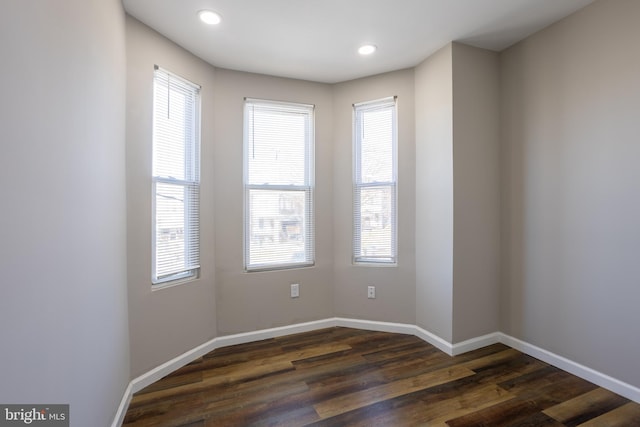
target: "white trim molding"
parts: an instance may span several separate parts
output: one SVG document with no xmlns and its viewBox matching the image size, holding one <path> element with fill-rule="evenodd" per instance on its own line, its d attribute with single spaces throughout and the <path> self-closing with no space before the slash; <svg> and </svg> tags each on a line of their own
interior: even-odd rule
<svg viewBox="0 0 640 427">
<path fill-rule="evenodd" d="M 496 332 L 473 338 L 452 345 L 452 351 L 451 355 L 454 356 L 458 355 L 474 350 L 488 346 L 500 342 L 500 334 L 497 332 Z"/>
<path fill-rule="evenodd" d="M 148 372 L 136 378 L 131 381 L 132 388 L 132 392 L 135 393 L 150 385 L 169 374 L 191 362 L 218 348 L 239 344 L 257 341 L 281 336 L 310 331 L 336 326 L 333 318 L 308 322 L 273 328 L 217 337 L 162 364 Z"/>
<path fill-rule="evenodd" d="M 631 385 L 541 348 L 500 332 L 495 332 L 453 344 L 438 336 L 416 325 L 400 323 L 334 317 L 325 319 L 279 327 L 217 337 L 166 362 L 132 380 L 126 390 L 115 417 L 112 427 L 119 427 L 122 423 L 133 394 L 202 356 L 218 348 L 326 328 L 338 326 L 375 331 L 397 333 L 413 335 L 434 346 L 450 356 L 454 356 L 497 343 L 502 343 L 528 355 L 536 358 L 636 402 L 640 403 L 640 389 Z"/>
<path fill-rule="evenodd" d="M 125 416 L 133 395 L 131 381 L 125 390 L 125 392 L 119 406 L 112 424 L 112 427 L 121 427 L 124 421 Z"/>
<path fill-rule="evenodd" d="M 343 318 L 335 318 L 335 324 L 332 326 L 337 326 L 385 332 L 400 333 L 413 335 L 434 346 L 449 355 L 453 356 L 477 349 L 498 342 L 498 333 L 494 333 L 464 341 L 456 344 L 452 344 L 440 337 L 416 325 L 355 319 Z"/>
<path fill-rule="evenodd" d="M 524 353 L 595 384 L 636 402 L 640 404 L 640 389 L 634 386 L 566 358 L 534 345 L 502 333 L 498 333 L 499 342 L 500 342 Z"/>
<path fill-rule="evenodd" d="M 337 326 L 335 322 L 335 317 L 326 319 L 314 321 L 267 329 L 230 335 L 218 337 L 212 341 L 216 341 L 216 348 L 251 342 L 299 333 Z"/>
</svg>

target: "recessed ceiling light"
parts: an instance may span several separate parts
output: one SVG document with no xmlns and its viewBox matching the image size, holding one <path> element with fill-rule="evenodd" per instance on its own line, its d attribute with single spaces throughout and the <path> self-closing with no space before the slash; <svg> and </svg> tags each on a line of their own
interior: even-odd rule
<svg viewBox="0 0 640 427">
<path fill-rule="evenodd" d="M 221 16 L 217 13 L 210 10 L 202 10 L 198 12 L 198 15 L 201 21 L 207 24 L 212 25 L 216 25 L 220 23 L 221 21 Z"/>
<path fill-rule="evenodd" d="M 363 45 L 358 49 L 358 53 L 362 55 L 369 55 L 375 52 L 377 48 L 375 45 Z"/>
</svg>

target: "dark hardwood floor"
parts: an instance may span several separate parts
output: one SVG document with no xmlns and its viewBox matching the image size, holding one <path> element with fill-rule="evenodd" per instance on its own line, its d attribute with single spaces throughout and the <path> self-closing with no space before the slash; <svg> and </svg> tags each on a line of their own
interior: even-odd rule
<svg viewBox="0 0 640 427">
<path fill-rule="evenodd" d="M 183 427 L 228 426 L 492 426 L 580 426 L 589 427 L 640 426 L 640 405 L 586 381 L 501 344 L 493 345 L 452 358 L 414 336 L 336 327 L 217 349 L 135 394 L 126 415 L 124 426 L 179 426 Z"/>
</svg>

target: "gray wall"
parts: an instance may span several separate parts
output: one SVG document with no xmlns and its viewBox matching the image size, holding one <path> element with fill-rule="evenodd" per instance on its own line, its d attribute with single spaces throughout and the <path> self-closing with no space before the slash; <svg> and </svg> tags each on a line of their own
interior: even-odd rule
<svg viewBox="0 0 640 427">
<path fill-rule="evenodd" d="M 70 402 L 74 426 L 110 424 L 128 380 L 212 338 L 221 335 L 338 316 L 416 324 L 453 343 L 498 330 L 640 387 L 640 373 L 635 369 L 640 351 L 634 328 L 640 323 L 637 256 L 640 251 L 640 178 L 639 157 L 640 73 L 639 27 L 640 3 L 630 0 L 599 1 L 498 55 L 452 43 L 415 68 L 329 86 L 213 68 L 133 19 L 125 18 L 119 1 L 63 1 L 41 3 L 37 9 L 22 1 L 5 4 L 0 19 L 0 41 L 20 39 L 20 43 L 0 43 L 2 76 L 0 173 L 5 184 L 0 239 L 1 272 L 0 331 L 4 344 L 0 372 L 0 402 Z M 242 272 L 242 101 L 245 96 L 316 104 L 316 203 L 317 265 L 311 268 L 249 274 Z M 202 85 L 202 277 L 190 284 L 152 291 L 150 282 L 151 124 L 152 75 L 155 63 Z M 351 265 L 351 103 L 398 94 L 399 123 L 399 266 L 363 267 Z M 301 283 L 301 298 L 289 299 L 289 283 Z M 365 299 L 368 284 L 377 285 L 378 299 Z"/>
<path fill-rule="evenodd" d="M 413 70 L 407 70 L 333 86 L 329 85 L 214 68 L 205 64 L 133 18 L 128 18 L 128 119 L 127 134 L 130 319 L 133 377 L 216 336 L 250 331 L 328 318 L 334 315 L 409 323 L 415 322 L 414 205 L 414 131 Z M 315 104 L 315 165 L 316 265 L 311 268 L 248 273 L 243 270 L 243 196 L 242 192 L 243 102 L 247 97 Z M 149 280 L 150 250 L 150 209 L 151 79 L 154 62 L 203 85 L 202 198 L 215 196 L 215 202 L 203 200 L 201 242 L 214 242 L 215 248 L 203 248 L 203 274 L 199 281 L 152 292 Z M 354 267 L 351 263 L 351 134 L 352 103 L 398 94 L 399 116 L 399 266 L 386 268 Z M 377 285 L 377 300 L 366 299 L 367 284 Z M 289 298 L 290 283 L 300 283 L 300 298 Z"/>
<path fill-rule="evenodd" d="M 402 70 L 368 78 L 355 80 L 335 85 L 333 93 L 333 174 L 334 178 L 333 193 L 334 207 L 333 211 L 334 237 L 333 256 L 335 269 L 333 278 L 335 314 L 339 316 L 415 324 L 415 238 L 413 229 L 415 220 L 414 99 L 413 70 Z M 352 159 L 352 125 L 353 103 L 373 100 L 397 95 L 398 122 L 398 266 L 372 266 L 352 265 L 353 174 Z M 376 285 L 376 299 L 367 299 L 367 285 Z"/>
<path fill-rule="evenodd" d="M 633 0 L 599 1 L 502 53 L 503 193 L 503 282 L 501 327 L 504 332 L 634 385 L 640 387 L 640 342 L 637 331 L 640 320 L 639 300 L 640 208 L 640 119 L 640 50 L 637 43 L 640 38 L 640 2 Z"/>
<path fill-rule="evenodd" d="M 499 109 L 499 58 L 497 53 L 460 44 L 454 43 L 452 47 L 453 79 L 453 271 L 453 344 L 499 330 L 500 260 L 500 193 L 499 140 L 500 132 Z"/>
<path fill-rule="evenodd" d="M 126 20 L 127 40 L 127 152 L 127 224 L 130 344 L 131 348 L 131 375 L 135 377 L 215 337 L 216 329 L 214 233 L 214 169 L 214 137 L 213 130 L 215 69 L 128 15 Z M 151 290 L 151 236 L 152 110 L 154 65 L 158 65 L 187 79 L 201 85 L 201 198 L 200 202 L 201 256 L 201 270 L 199 279 L 177 286 Z"/>
<path fill-rule="evenodd" d="M 418 325 L 451 343 L 455 343 L 497 331 L 499 324 L 500 206 L 499 139 L 499 61 L 496 53 L 451 42 L 415 68 L 416 144 L 416 316 Z"/>
<path fill-rule="evenodd" d="M 332 205 L 333 170 L 331 154 L 332 104 L 331 85 L 245 73 L 216 68 L 215 101 L 213 119 L 215 147 L 214 172 L 216 200 L 215 229 L 218 332 L 222 335 L 262 329 L 327 318 L 333 315 L 332 298 Z M 316 266 L 309 268 L 247 273 L 243 269 L 243 105 L 245 97 L 315 104 L 315 198 Z M 290 283 L 300 283 L 300 298 L 290 298 Z"/>
<path fill-rule="evenodd" d="M 216 275 L 219 333 L 223 335 L 339 316 L 410 323 L 414 322 L 415 275 L 413 225 L 414 221 L 413 102 L 413 72 L 406 70 L 335 85 L 329 85 L 216 69 L 216 105 L 214 118 L 216 131 L 216 193 L 219 201 L 216 213 Z M 282 271 L 244 273 L 242 269 L 242 196 L 242 134 L 242 106 L 244 97 L 254 97 L 316 104 L 316 191 L 315 196 L 316 232 L 316 267 Z M 371 267 L 353 266 L 351 262 L 352 180 L 352 103 L 398 94 L 399 124 L 399 263 L 397 267 Z M 289 296 L 289 283 L 300 283 L 301 298 L 291 300 Z M 366 285 L 377 285 L 377 297 L 374 301 L 366 298 Z"/>
<path fill-rule="evenodd" d="M 415 68 L 416 176 L 416 221 L 415 230 L 416 252 L 416 287 L 415 308 L 417 325 L 450 342 L 453 337 L 452 311 L 453 297 L 453 83 L 452 44 L 448 44 Z"/>
<path fill-rule="evenodd" d="M 127 325 L 125 183 L 125 33 L 124 14 L 120 0 L 65 0 L 32 2 L 16 1 L 3 2 L 0 18 L 0 94 L 0 181 L 3 187 L 0 235 L 0 336 L 2 340 L 0 362 L 0 402 L 25 404 L 70 403 L 71 426 L 110 426 L 129 380 L 129 350 Z"/>
<path fill-rule="evenodd" d="M 205 63 L 133 18 L 127 17 L 127 62 L 128 76 L 127 106 L 128 262 L 130 328 L 133 378 L 217 336 L 262 329 L 327 318 L 333 315 L 332 160 L 332 86 L 315 83 L 257 75 L 215 68 Z M 243 197 L 242 193 L 243 103 L 245 97 L 262 98 L 316 104 L 316 267 L 281 271 L 245 273 L 243 269 Z M 202 85 L 201 256 L 201 276 L 197 281 L 153 291 L 150 281 L 151 245 L 151 157 L 152 77 L 154 63 Z M 300 283 L 300 298 L 289 298 L 290 283 Z"/>
</svg>

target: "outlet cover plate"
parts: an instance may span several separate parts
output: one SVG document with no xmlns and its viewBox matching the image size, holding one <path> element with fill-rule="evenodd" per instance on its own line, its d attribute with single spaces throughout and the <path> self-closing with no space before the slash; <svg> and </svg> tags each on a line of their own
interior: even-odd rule
<svg viewBox="0 0 640 427">
<path fill-rule="evenodd" d="M 367 291 L 367 297 L 370 299 L 375 299 L 376 297 L 375 286 L 368 286 Z"/>
</svg>

